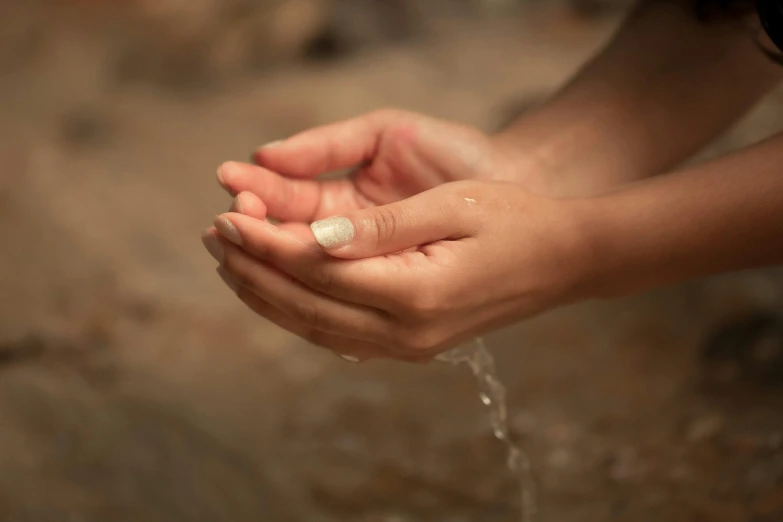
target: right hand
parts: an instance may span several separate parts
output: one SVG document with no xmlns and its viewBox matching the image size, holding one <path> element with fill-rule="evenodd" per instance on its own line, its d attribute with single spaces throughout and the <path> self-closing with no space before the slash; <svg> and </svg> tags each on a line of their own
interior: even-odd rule
<svg viewBox="0 0 783 522">
<path fill-rule="evenodd" d="M 354 211 L 314 224 L 316 242 L 304 240 L 261 220 L 234 213 L 222 214 L 204 235 L 205 245 L 221 266 L 220 275 L 251 310 L 297 335 L 356 360 L 379 357 L 391 357 L 412 361 L 425 361 L 475 335 L 583 297 L 590 285 L 593 268 L 591 249 L 583 232 L 581 206 L 571 201 L 538 197 L 516 184 L 466 181 L 449 183 L 395 203 Z"/>
</svg>

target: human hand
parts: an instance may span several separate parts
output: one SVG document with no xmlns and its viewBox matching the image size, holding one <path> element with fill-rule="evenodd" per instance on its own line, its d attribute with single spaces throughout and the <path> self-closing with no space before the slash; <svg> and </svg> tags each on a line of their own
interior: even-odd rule
<svg viewBox="0 0 783 522">
<path fill-rule="evenodd" d="M 504 152 L 490 137 L 475 129 L 403 111 L 383 110 L 338 123 L 315 128 L 261 148 L 254 154 L 257 165 L 234 162 L 224 163 L 218 170 L 219 183 L 234 196 L 246 192 L 259 197 L 270 217 L 284 223 L 282 227 L 308 237 L 310 222 L 335 215 L 401 200 L 446 182 L 473 179 L 508 179 L 513 169 Z M 317 175 L 346 168 L 357 168 L 349 179 L 315 181 Z M 244 196 L 240 198 L 241 213 L 260 218 L 266 217 L 243 207 L 257 204 L 257 199 Z"/>
<path fill-rule="evenodd" d="M 581 240 L 580 223 L 570 201 L 537 197 L 519 186 L 506 183 L 465 181 L 444 184 L 396 203 L 348 211 L 312 225 L 317 243 L 258 219 L 234 212 L 221 215 L 203 237 L 208 248 L 221 265 L 221 275 L 251 309 L 282 327 L 310 341 L 357 360 L 383 356 L 422 362 L 474 335 L 580 297 L 583 283 L 589 276 L 589 251 Z"/>
</svg>

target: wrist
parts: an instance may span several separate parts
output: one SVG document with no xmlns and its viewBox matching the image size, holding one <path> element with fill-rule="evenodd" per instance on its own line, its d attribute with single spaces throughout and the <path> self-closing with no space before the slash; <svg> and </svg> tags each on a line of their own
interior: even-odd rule
<svg viewBox="0 0 783 522">
<path fill-rule="evenodd" d="M 509 131 L 504 131 L 489 137 L 493 147 L 500 158 L 499 162 L 505 167 L 496 170 L 493 174 L 493 181 L 509 182 L 521 185 L 528 191 L 540 196 L 549 197 L 554 197 L 558 191 L 555 185 L 556 176 L 551 166 L 544 161 L 541 152 L 545 147 L 543 143 L 535 144 L 521 140 L 517 133 Z"/>
<path fill-rule="evenodd" d="M 561 200 L 569 217 L 573 237 L 571 255 L 575 261 L 572 265 L 572 300 L 607 299 L 624 297 L 656 285 L 655 267 L 665 260 L 665 241 L 644 229 L 646 222 L 646 212 L 638 210 L 637 205 L 643 205 L 645 201 L 632 201 L 624 197 L 623 190 L 611 195 Z"/>
<path fill-rule="evenodd" d="M 608 123 L 598 118 L 580 117 L 576 112 L 559 115 L 543 111 L 524 118 L 513 126 L 491 137 L 492 142 L 509 166 L 510 179 L 505 180 L 522 184 L 529 190 L 539 195 L 558 198 L 589 196 L 636 177 L 637 170 L 629 167 L 620 140 L 613 136 L 617 135 Z"/>
<path fill-rule="evenodd" d="M 673 258 L 671 232 L 677 228 L 677 218 L 673 222 L 673 228 L 655 217 L 665 215 L 666 204 L 641 190 L 630 189 L 621 190 L 601 196 L 571 200 L 572 212 L 579 229 L 581 254 L 585 261 L 581 267 L 579 291 L 584 299 L 608 299 L 625 297 L 668 282 L 679 265 Z"/>
<path fill-rule="evenodd" d="M 605 274 L 602 264 L 604 257 L 601 253 L 601 246 L 604 242 L 605 232 L 596 229 L 603 221 L 599 218 L 600 206 L 594 198 L 579 199 L 564 199 L 558 201 L 567 229 L 565 235 L 567 248 L 565 264 L 568 284 L 564 297 L 565 302 L 573 302 L 591 299 L 605 296 L 604 282 Z"/>
<path fill-rule="evenodd" d="M 594 199 L 558 199 L 543 197 L 538 200 L 545 202 L 545 207 L 538 206 L 532 211 L 546 227 L 538 235 L 537 243 L 544 248 L 543 262 L 548 266 L 543 273 L 540 281 L 544 286 L 545 300 L 552 306 L 563 305 L 603 296 L 604 292 L 601 286 L 605 278 L 605 274 L 600 247 L 603 241 L 603 234 L 593 229 L 601 220 L 597 219 L 597 210 Z M 527 257 L 529 247 L 527 245 L 522 253 Z"/>
</svg>

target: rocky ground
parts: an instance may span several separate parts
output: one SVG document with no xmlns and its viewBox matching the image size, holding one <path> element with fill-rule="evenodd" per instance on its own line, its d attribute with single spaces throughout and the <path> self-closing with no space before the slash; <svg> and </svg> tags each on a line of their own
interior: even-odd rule
<svg viewBox="0 0 783 522">
<path fill-rule="evenodd" d="M 489 1 L 388 2 L 147 2 L 23 2 L 0 4 L 0 339 L 0 521 L 169 521 L 513 521 L 513 486 L 468 372 L 440 365 L 412 366 L 388 362 L 351 366 L 266 324 L 243 309 L 214 276 L 212 262 L 200 246 L 199 231 L 229 203 L 214 181 L 214 167 L 225 159 L 244 159 L 253 147 L 304 128 L 382 106 L 398 106 L 494 129 L 514 110 L 543 98 L 605 40 L 616 23 L 618 6 L 605 3 L 527 5 L 517 9 Z M 783 273 L 767 270 L 714 278 L 611 303 L 591 303 L 560 310 L 487 337 L 509 389 L 513 433 L 531 456 L 540 486 L 541 521 L 780 521 L 783 517 L 783 374 L 779 319 L 757 313 L 783 308 Z M 704 154 L 735 148 L 783 127 L 783 109 L 776 94 Z"/>
</svg>

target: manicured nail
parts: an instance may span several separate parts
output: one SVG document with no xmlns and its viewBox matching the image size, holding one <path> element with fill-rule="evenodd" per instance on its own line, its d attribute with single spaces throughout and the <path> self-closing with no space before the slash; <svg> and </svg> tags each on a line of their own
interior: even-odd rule
<svg viewBox="0 0 783 522">
<path fill-rule="evenodd" d="M 236 293 L 238 289 L 238 285 L 235 279 L 222 267 L 217 267 L 216 271 L 219 276 L 228 287 L 235 293 Z"/>
<path fill-rule="evenodd" d="M 351 363 L 356 364 L 357 364 L 362 361 L 360 361 L 360 359 L 354 356 L 347 355 L 343 354 L 340 354 L 340 357 L 344 360 Z"/>
<path fill-rule="evenodd" d="M 222 216 L 218 216 L 213 223 L 222 236 L 231 242 L 239 246 L 242 244 L 241 236 L 235 225 L 228 219 Z"/>
<path fill-rule="evenodd" d="M 207 250 L 214 259 L 221 263 L 223 262 L 224 256 L 224 250 L 223 246 L 218 238 L 213 234 L 206 234 L 202 236 L 202 241 Z"/>
<path fill-rule="evenodd" d="M 348 219 L 344 217 L 333 217 L 311 223 L 311 229 L 313 232 L 316 240 L 323 248 L 335 248 L 349 244 L 353 240 L 355 233 L 353 223 Z"/>
</svg>

